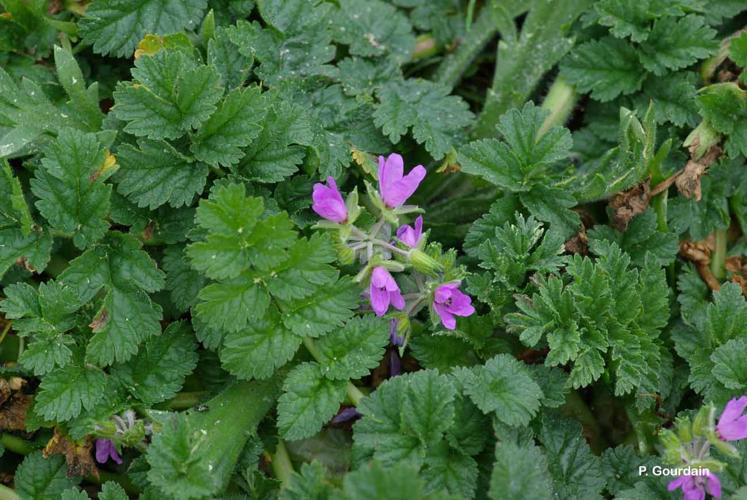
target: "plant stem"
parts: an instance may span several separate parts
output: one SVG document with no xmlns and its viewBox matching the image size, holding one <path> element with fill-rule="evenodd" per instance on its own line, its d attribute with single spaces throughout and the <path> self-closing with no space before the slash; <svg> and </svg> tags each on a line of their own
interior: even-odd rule
<svg viewBox="0 0 747 500">
<path fill-rule="evenodd" d="M 710 267 L 714 277 L 719 280 L 723 280 L 726 274 L 725 269 L 725 261 L 727 249 L 727 229 L 718 229 L 714 231 L 715 241 L 715 247 L 711 259 Z"/>
<path fill-rule="evenodd" d="M 207 391 L 196 391 L 192 392 L 183 392 L 179 393 L 173 398 L 165 403 L 164 406 L 170 410 L 184 410 L 192 407 L 198 404 L 207 395 Z"/>
<path fill-rule="evenodd" d="M 438 67 L 434 78 L 437 82 L 452 88 L 458 84 L 466 70 L 475 58 L 498 32 L 498 27 L 489 8 L 483 8 L 480 12 L 456 51 L 446 56 Z"/>
<path fill-rule="evenodd" d="M 19 500 L 20 498 L 18 494 L 12 489 L 4 485 L 0 485 L 0 500 Z"/>
<path fill-rule="evenodd" d="M 271 465 L 276 478 L 281 481 L 281 489 L 287 488 L 293 473 L 294 473 L 294 469 L 287 451 L 287 449 L 282 439 L 278 439 L 275 454 L 272 455 Z"/>
<path fill-rule="evenodd" d="M 606 440 L 602 435 L 599 425 L 587 404 L 575 390 L 571 390 L 567 395 L 565 403 L 562 408 L 562 412 L 577 419 L 583 426 L 587 434 L 590 447 L 594 453 L 598 454 L 608 447 Z"/>
<path fill-rule="evenodd" d="M 539 133 L 540 136 L 547 132 L 551 127 L 565 124 L 569 118 L 575 106 L 578 97 L 574 87 L 559 76 L 556 77 L 547 94 L 542 104 L 541 108 L 550 112 L 541 127 Z"/>
<path fill-rule="evenodd" d="M 653 198 L 651 202 L 657 217 L 657 227 L 660 232 L 668 232 L 667 216 L 668 196 L 668 191 L 664 190 Z"/>
<path fill-rule="evenodd" d="M 17 454 L 26 455 L 35 450 L 34 446 L 26 440 L 8 433 L 3 433 L 0 437 L 0 443 L 8 450 Z"/>
</svg>

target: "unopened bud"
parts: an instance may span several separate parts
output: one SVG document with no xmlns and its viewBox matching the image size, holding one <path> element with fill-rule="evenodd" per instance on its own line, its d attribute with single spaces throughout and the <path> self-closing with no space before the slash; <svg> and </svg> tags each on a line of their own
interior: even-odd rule
<svg viewBox="0 0 747 500">
<path fill-rule="evenodd" d="M 410 262 L 417 271 L 429 275 L 434 275 L 443 270 L 443 266 L 439 262 L 422 250 L 415 248 L 410 250 L 408 254 Z"/>
</svg>

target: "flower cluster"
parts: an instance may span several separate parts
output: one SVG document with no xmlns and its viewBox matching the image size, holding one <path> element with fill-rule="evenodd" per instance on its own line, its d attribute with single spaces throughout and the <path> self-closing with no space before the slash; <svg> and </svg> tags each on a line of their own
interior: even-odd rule
<svg viewBox="0 0 747 500">
<path fill-rule="evenodd" d="M 713 425 L 714 409 L 709 405 L 703 408 L 696 416 L 692 424 L 688 421 L 678 420 L 676 433 L 668 430 L 661 433 L 666 453 L 671 462 L 680 461 L 690 466 L 695 466 L 707 469 L 708 473 L 704 475 L 682 475 L 668 484 L 668 491 L 682 490 L 684 500 L 704 500 L 707 493 L 716 498 L 721 498 L 721 483 L 714 471 L 722 470 L 723 464 L 710 456 L 710 447 L 714 446 L 727 456 L 738 456 L 736 449 L 727 442 L 747 439 L 747 415 L 742 415 L 747 405 L 747 396 L 742 396 L 727 403 L 716 425 Z"/>
<path fill-rule="evenodd" d="M 122 447 L 135 447 L 143 450 L 146 436 L 152 434 L 152 425 L 138 418 L 133 410 L 127 410 L 119 415 L 113 415 L 109 420 L 96 425 L 98 437 L 95 441 L 95 458 L 98 463 L 103 464 L 111 460 L 118 464 L 124 463 L 118 450 Z"/>
<path fill-rule="evenodd" d="M 456 317 L 467 317 L 475 312 L 471 298 L 460 290 L 461 278 L 460 271 L 441 262 L 440 249 L 426 249 L 426 235 L 423 230 L 423 217 L 419 215 L 412 225 L 399 223 L 400 216 L 421 211 L 417 207 L 405 204 L 426 176 L 426 169 L 420 164 L 405 174 L 403 157 L 394 153 L 385 158 L 381 155 L 378 160 L 378 190 L 368 184 L 368 193 L 373 209 L 379 212 L 378 220 L 364 228 L 354 225 L 361 212 L 357 191 L 353 191 L 345 200 L 332 176 L 327 179 L 326 184 L 318 183 L 313 186 L 312 209 L 327 221 L 317 226 L 338 230 L 342 247 L 352 262 L 357 258 L 363 267 L 357 277 L 358 281 L 368 280 L 367 294 L 371 308 L 376 315 L 385 316 L 392 309 L 399 311 L 394 323 L 396 331 L 398 318 L 405 326 L 426 305 L 445 328 L 452 330 L 457 327 Z M 412 293 L 404 293 L 394 275 L 404 272 L 414 286 Z"/>
</svg>

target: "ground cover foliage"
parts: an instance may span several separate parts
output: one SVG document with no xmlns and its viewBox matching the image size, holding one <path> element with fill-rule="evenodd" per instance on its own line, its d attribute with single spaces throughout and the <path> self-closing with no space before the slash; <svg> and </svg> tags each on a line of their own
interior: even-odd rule
<svg viewBox="0 0 747 500">
<path fill-rule="evenodd" d="M 747 378 L 747 72 L 747 2 L 729 0 L 0 0 L 0 497 L 77 499 L 578 498 L 662 499 L 746 496 Z M 710 474 L 639 475 L 639 467 L 706 467 Z"/>
</svg>

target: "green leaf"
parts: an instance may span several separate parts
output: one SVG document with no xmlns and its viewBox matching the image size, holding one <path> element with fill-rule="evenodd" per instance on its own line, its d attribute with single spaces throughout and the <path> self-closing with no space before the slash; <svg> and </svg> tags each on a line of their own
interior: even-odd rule
<svg viewBox="0 0 747 500">
<path fill-rule="evenodd" d="M 446 376 L 438 374 L 436 370 L 423 370 L 410 374 L 402 403 L 402 421 L 420 440 L 426 446 L 433 444 L 440 439 L 444 431 L 452 425 L 455 413 L 453 403 L 456 393 L 454 385 Z"/>
<path fill-rule="evenodd" d="M 342 0 L 334 24 L 336 41 L 348 45 L 350 54 L 355 56 L 372 57 L 389 56 L 399 61 L 404 62 L 408 60 L 415 47 L 415 37 L 412 32 L 412 28 L 406 16 L 398 9 L 380 0 Z"/>
<path fill-rule="evenodd" d="M 50 421 L 65 421 L 77 417 L 83 411 L 90 411 L 103 396 L 107 383 L 106 374 L 97 367 L 83 366 L 77 362 L 72 362 L 47 374 L 43 379 L 34 403 L 34 412 Z"/>
<path fill-rule="evenodd" d="M 656 16 L 651 11 L 651 2 L 648 0 L 641 0 L 634 2 L 628 2 L 624 0 L 603 0 L 594 5 L 599 17 L 599 24 L 610 27 L 610 31 L 615 37 L 620 38 L 630 37 L 633 42 L 642 42 L 648 38 L 650 31 L 650 24 Z"/>
<path fill-rule="evenodd" d="M 124 488 L 117 483 L 113 481 L 107 481 L 102 485 L 101 490 L 98 496 L 98 500 L 128 500 L 128 496 Z"/>
<path fill-rule="evenodd" d="M 50 234 L 39 231 L 33 231 L 28 235 L 24 235 L 20 228 L 9 228 L 0 230 L 0 276 L 4 275 L 10 267 L 16 264 L 21 264 L 28 270 L 39 273 L 43 271 L 49 263 L 53 240 Z"/>
<path fill-rule="evenodd" d="M 198 358 L 191 328 L 183 322 L 174 322 L 169 325 L 161 335 L 152 337 L 146 340 L 137 355 L 124 364 L 119 364 L 112 367 L 111 373 L 133 396 L 144 404 L 149 406 L 171 398 L 181 389 L 186 376 L 190 374 L 196 366 Z"/>
<path fill-rule="evenodd" d="M 197 315 L 203 322 L 224 331 L 237 331 L 243 329 L 250 321 L 257 321 L 263 316 L 270 302 L 270 298 L 265 289 L 254 283 L 250 277 L 240 276 L 238 278 L 208 285 L 199 292 L 198 298 L 199 302 L 194 308 Z"/>
<path fill-rule="evenodd" d="M 423 479 L 427 482 L 429 489 L 442 490 L 447 491 L 458 498 L 473 498 L 478 484 L 478 463 L 473 457 L 465 455 L 449 447 L 444 441 L 440 445 L 431 451 L 426 458 L 422 474 Z"/>
<path fill-rule="evenodd" d="M 747 132 L 745 128 L 747 121 L 747 92 L 743 91 L 736 83 L 721 83 L 706 86 L 698 95 L 698 104 L 702 115 L 715 130 L 728 136 L 726 143 L 726 149 L 730 157 L 734 157 L 747 155 Z"/>
<path fill-rule="evenodd" d="M 354 310 L 359 306 L 358 291 L 358 285 L 349 277 L 344 277 L 323 287 L 309 297 L 287 301 L 279 301 L 283 319 L 283 324 L 297 335 L 304 337 L 319 337 L 339 327 L 352 316 Z"/>
<path fill-rule="evenodd" d="M 194 268 L 215 279 L 234 278 L 250 266 L 266 269 L 285 260 L 284 251 L 292 244 L 296 237 L 292 222 L 284 212 L 259 220 L 264 211 L 264 204 L 261 198 L 245 196 L 244 184 L 231 184 L 216 188 L 209 200 L 201 200 L 197 210 L 196 223 L 209 232 L 205 240 L 191 244 L 187 249 L 187 254 L 190 258 Z"/>
<path fill-rule="evenodd" d="M 523 446 L 506 441 L 497 443 L 495 451 L 495 461 L 490 479 L 490 498 L 497 500 L 505 498 L 517 498 L 548 499 L 552 498 L 553 487 L 546 458 L 540 449 L 531 444 Z"/>
<path fill-rule="evenodd" d="M 290 440 L 296 440 L 310 437 L 318 432 L 325 423 L 334 416 L 345 396 L 346 380 L 335 381 L 328 379 L 323 376 L 319 365 L 312 363 L 304 363 L 292 370 L 284 383 L 283 392 L 278 401 L 278 428 L 283 438 Z"/>
<path fill-rule="evenodd" d="M 266 114 L 266 108 L 262 99 L 259 87 L 232 90 L 220 103 L 218 108 L 194 135 L 190 149 L 197 159 L 211 165 L 228 167 L 237 163 L 244 155 L 243 149 L 250 144 L 259 135 L 262 128 L 261 124 Z"/>
<path fill-rule="evenodd" d="M 268 378 L 279 368 L 292 359 L 301 344 L 302 339 L 283 327 L 277 314 L 272 309 L 270 313 L 247 324 L 245 328 L 230 332 L 226 335 L 220 352 L 220 356 L 223 367 L 237 377 L 243 379 L 263 379 Z"/>
<path fill-rule="evenodd" d="M 25 199 L 22 187 L 18 179 L 13 173 L 13 171 L 9 163 L 3 159 L 0 163 L 2 167 L 2 173 L 0 173 L 0 227 L 4 228 L 16 226 L 20 228 L 22 235 L 27 236 L 31 233 L 34 222 Z"/>
<path fill-rule="evenodd" d="M 473 142 L 460 150 L 459 158 L 463 171 L 483 178 L 497 186 L 514 192 L 527 191 L 535 181 L 548 167 L 568 157 L 572 144 L 570 132 L 564 127 L 554 127 L 546 132 L 541 132 L 543 123 L 547 115 L 545 111 L 528 102 L 520 109 L 514 109 L 501 116 L 497 129 L 503 140 L 485 139 Z"/>
<path fill-rule="evenodd" d="M 742 338 L 730 340 L 713 351 L 709 359 L 714 363 L 713 372 L 713 376 L 726 387 L 733 390 L 743 390 L 747 385 L 747 369 L 741 361 L 747 352 L 747 340 Z"/>
<path fill-rule="evenodd" d="M 460 97 L 449 95 L 449 88 L 445 86 L 421 79 L 409 79 L 401 82 L 392 82 L 377 91 L 380 102 L 373 114 L 374 122 L 392 142 L 396 143 L 411 129 L 414 138 L 419 144 L 423 144 L 428 152 L 436 159 L 441 159 L 458 140 L 464 127 L 468 125 L 473 117 L 466 104 Z"/>
<path fill-rule="evenodd" d="M 115 102 L 112 112 L 115 117 L 126 122 L 124 130 L 137 136 L 146 136 L 151 139 L 175 139 L 200 126 L 215 112 L 217 103 L 223 94 L 219 75 L 214 68 L 196 63 L 181 51 L 162 50 L 151 56 L 142 56 L 135 61 L 135 67 L 131 72 L 135 82 L 119 82 L 113 94 Z"/>
<path fill-rule="evenodd" d="M 94 335 L 90 340 L 87 351 L 87 361 L 104 366 L 111 364 L 115 361 L 124 362 L 136 353 L 141 342 L 149 337 L 160 333 L 161 307 L 150 300 L 147 292 L 155 292 L 164 286 L 164 275 L 141 247 L 140 242 L 131 236 L 111 231 L 104 242 L 91 248 L 70 263 L 69 267 L 60 275 L 59 281 L 74 288 L 82 302 L 90 301 L 102 287 L 106 291 L 102 304 L 92 321 L 91 325 Z"/>
<path fill-rule="evenodd" d="M 165 288 L 169 290 L 172 301 L 181 312 L 185 312 L 197 303 L 197 298 L 200 291 L 206 284 L 206 279 L 199 273 L 190 267 L 183 246 L 172 246 L 166 247 L 162 262 L 162 266 L 166 276 Z"/>
<path fill-rule="evenodd" d="M 36 169 L 31 185 L 32 192 L 39 198 L 35 205 L 53 228 L 72 235 L 74 244 L 82 250 L 102 238 L 109 227 L 106 218 L 109 214 L 111 186 L 103 183 L 112 170 L 108 163 L 107 152 L 98 141 L 96 135 L 81 132 L 74 129 L 63 129 L 56 140 L 47 147 L 41 168 Z"/>
<path fill-rule="evenodd" d="M 230 39 L 227 28 L 220 27 L 216 29 L 215 36 L 208 41 L 207 56 L 207 63 L 216 69 L 220 75 L 224 86 L 228 89 L 233 89 L 240 86 L 245 82 L 249 75 L 254 59 L 239 52 L 238 48 Z"/>
<path fill-rule="evenodd" d="M 501 354 L 490 359 L 484 365 L 471 368 L 462 368 L 455 372 L 465 391 L 476 405 L 485 413 L 494 412 L 499 420 L 510 426 L 526 425 L 536 413 L 540 405 L 540 400 L 543 396 L 542 391 L 522 363 L 508 355 Z"/>
<path fill-rule="evenodd" d="M 208 3 L 204 0 L 138 0 L 134 2 L 129 0 L 95 0 L 88 6 L 80 23 L 81 36 L 85 42 L 92 45 L 96 53 L 121 57 L 131 56 L 138 42 L 147 34 L 163 35 L 180 31 L 185 28 L 195 28 Z"/>
<path fill-rule="evenodd" d="M 553 479 L 555 495 L 560 498 L 575 498 L 582 499 L 601 498 L 600 493 L 605 484 L 605 479 L 602 468 L 600 458 L 592 454 L 591 450 L 583 437 L 581 425 L 574 421 L 556 416 L 548 416 L 542 419 L 539 435 L 539 439 L 544 446 L 548 464 L 548 468 Z"/>
<path fill-rule="evenodd" d="M 41 451 L 36 451 L 27 455 L 16 471 L 14 479 L 15 490 L 20 498 L 37 499 L 46 499 L 59 498 L 65 490 L 75 485 L 77 481 L 67 476 L 67 469 L 64 458 L 59 455 L 53 455 L 45 459 Z"/>
<path fill-rule="evenodd" d="M 659 76 L 649 76 L 643 83 L 642 93 L 634 96 L 637 108 L 643 114 L 653 100 L 654 111 L 656 122 L 660 124 L 670 122 L 678 126 L 690 125 L 694 127 L 698 122 L 697 92 L 694 74 L 686 71 Z"/>
<path fill-rule="evenodd" d="M 715 38 L 716 31 L 706 25 L 703 17 L 693 14 L 681 18 L 665 17 L 657 20 L 646 43 L 642 45 L 640 56 L 641 62 L 646 69 L 658 75 L 664 75 L 667 71 L 681 69 L 709 56 L 718 48 L 718 42 Z"/>
<path fill-rule="evenodd" d="M 337 281 L 339 273 L 331 264 L 337 259 L 337 254 L 329 237 L 321 233 L 315 233 L 308 239 L 298 239 L 288 252 L 288 259 L 272 269 L 272 274 L 265 280 L 267 287 L 271 294 L 281 300 L 287 300 L 300 299 L 314 294 L 319 288 Z"/>
<path fill-rule="evenodd" d="M 418 476 L 416 468 L 409 464 L 403 464 L 396 467 L 386 468 L 377 462 L 373 462 L 353 472 L 346 475 L 343 482 L 343 492 L 345 500 L 365 500 L 396 499 L 423 499 L 434 498 L 434 496 L 425 496 L 425 484 Z"/>
<path fill-rule="evenodd" d="M 279 496 L 279 500 L 325 500 L 331 496 L 333 492 L 331 483 L 326 479 L 326 469 L 319 461 L 315 460 L 311 462 L 302 464 L 299 472 L 294 471 L 286 487 L 281 490 Z"/>
<path fill-rule="evenodd" d="M 262 130 L 258 136 L 245 151 L 245 155 L 238 167 L 238 171 L 247 178 L 261 182 L 279 182 L 295 173 L 306 156 L 306 148 L 313 140 L 312 124 L 307 112 L 300 106 L 277 99 L 267 113 Z"/>
<path fill-rule="evenodd" d="M 99 131 L 104 116 L 99 105 L 98 82 L 93 83 L 90 87 L 86 87 L 86 81 L 79 66 L 70 50 L 54 46 L 54 59 L 57 72 L 57 78 L 70 98 L 67 109 L 78 115 L 81 122 L 86 124 L 86 129 L 90 131 Z"/>
<path fill-rule="evenodd" d="M 195 161 L 181 153 L 167 142 L 141 139 L 136 147 L 127 143 L 118 150 L 117 155 L 121 167 L 114 177 L 118 191 L 140 207 L 147 207 L 152 210 L 167 203 L 173 207 L 178 207 L 191 204 L 195 196 L 201 194 L 205 186 L 209 170 L 207 165 Z"/>
<path fill-rule="evenodd" d="M 645 77 L 645 72 L 639 63 L 636 50 L 625 41 L 609 37 L 587 42 L 575 48 L 564 61 L 561 66 L 561 74 L 581 92 L 590 92 L 594 99 L 605 102 L 613 99 L 621 94 L 626 95 L 638 91 Z"/>
<path fill-rule="evenodd" d="M 386 322 L 372 316 L 366 316 L 352 319 L 346 323 L 344 327 L 333 331 L 319 340 L 316 344 L 320 357 L 317 361 L 321 364 L 324 376 L 331 379 L 340 380 L 357 379 L 365 376 L 379 365 L 389 338 L 388 326 Z"/>
<path fill-rule="evenodd" d="M 747 67 L 747 34 L 743 33 L 736 37 L 731 39 L 729 46 L 729 57 L 734 63 L 743 68 Z"/>
<path fill-rule="evenodd" d="M 40 138 L 48 139 L 63 128 L 80 125 L 53 104 L 39 85 L 30 79 L 24 77 L 19 86 L 4 69 L 0 67 L 0 124 L 4 133 L 0 138 L 0 158 L 8 157 L 22 151 L 29 145 L 34 143 Z M 5 133 L 6 126 L 9 131 Z"/>
</svg>

